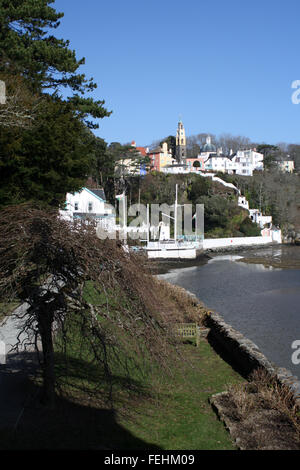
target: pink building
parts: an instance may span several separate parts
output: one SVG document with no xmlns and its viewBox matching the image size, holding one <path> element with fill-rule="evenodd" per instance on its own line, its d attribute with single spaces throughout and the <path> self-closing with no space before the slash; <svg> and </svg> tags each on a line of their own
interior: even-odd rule
<svg viewBox="0 0 300 470">
<path fill-rule="evenodd" d="M 188 164 L 188 169 L 194 171 L 204 171 L 205 169 L 204 162 L 204 158 L 200 158 L 187 158 L 186 161 L 187 166 Z"/>
</svg>

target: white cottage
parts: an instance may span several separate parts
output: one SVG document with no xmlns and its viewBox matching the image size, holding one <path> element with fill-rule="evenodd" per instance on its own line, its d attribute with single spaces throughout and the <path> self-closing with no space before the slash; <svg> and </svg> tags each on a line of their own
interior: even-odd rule
<svg viewBox="0 0 300 470">
<path fill-rule="evenodd" d="M 115 225 L 115 212 L 113 207 L 106 203 L 105 193 L 104 193 L 103 189 L 91 189 L 84 187 L 81 191 L 73 193 L 67 193 L 66 197 L 65 210 L 60 211 L 62 217 L 68 220 L 73 220 L 80 219 L 84 220 L 89 219 L 93 219 L 105 226 Z"/>
<path fill-rule="evenodd" d="M 250 217 L 252 221 L 256 223 L 262 228 L 266 227 L 267 226 L 270 228 L 272 225 L 272 216 L 265 216 L 257 209 L 249 209 Z"/>
</svg>

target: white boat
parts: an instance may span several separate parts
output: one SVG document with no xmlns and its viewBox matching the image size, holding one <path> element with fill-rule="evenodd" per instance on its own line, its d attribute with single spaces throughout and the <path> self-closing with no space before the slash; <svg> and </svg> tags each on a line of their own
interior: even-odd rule
<svg viewBox="0 0 300 470">
<path fill-rule="evenodd" d="M 174 220 L 174 239 L 154 241 L 149 241 L 149 206 L 147 206 L 147 224 L 148 228 L 147 239 L 147 244 L 145 247 L 149 259 L 195 259 L 197 255 L 196 251 L 196 247 L 194 243 L 185 241 L 177 238 L 177 218 L 178 196 L 178 187 L 176 184 L 176 196 L 174 208 L 174 213 L 175 217 L 166 216 Z"/>
<path fill-rule="evenodd" d="M 181 242 L 174 240 L 165 240 L 161 241 L 148 242 L 145 248 L 149 259 L 159 258 L 170 259 L 196 259 L 196 249 L 192 243 Z"/>
</svg>

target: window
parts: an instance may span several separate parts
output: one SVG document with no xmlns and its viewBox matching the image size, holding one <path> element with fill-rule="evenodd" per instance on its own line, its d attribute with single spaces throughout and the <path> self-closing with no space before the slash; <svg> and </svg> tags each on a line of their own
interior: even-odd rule
<svg viewBox="0 0 300 470">
<path fill-rule="evenodd" d="M 74 206 L 74 210 L 77 211 L 79 210 L 79 203 L 77 202 L 75 202 Z"/>
<path fill-rule="evenodd" d="M 88 210 L 90 213 L 93 209 L 93 204 L 94 203 L 90 202 L 88 204 Z"/>
</svg>

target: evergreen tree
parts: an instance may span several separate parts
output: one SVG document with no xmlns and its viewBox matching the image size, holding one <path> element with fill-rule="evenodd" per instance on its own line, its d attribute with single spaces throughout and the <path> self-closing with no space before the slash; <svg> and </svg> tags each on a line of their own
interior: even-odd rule
<svg viewBox="0 0 300 470">
<path fill-rule="evenodd" d="M 0 125 L 0 202 L 2 206 L 27 201 L 32 201 L 54 206 L 58 206 L 64 202 L 66 192 L 74 192 L 82 187 L 91 171 L 91 166 L 94 161 L 94 150 L 87 127 L 79 120 L 70 104 L 48 98 L 42 102 L 40 113 L 36 120 L 35 125 L 28 129 L 17 130 L 13 129 L 8 130 Z"/>
<path fill-rule="evenodd" d="M 85 98 L 84 93 L 93 91 L 97 86 L 92 79 L 87 79 L 85 75 L 78 72 L 79 67 L 85 63 L 85 58 L 77 60 L 75 52 L 69 48 L 69 41 L 56 38 L 50 31 L 57 28 L 64 13 L 58 13 L 51 5 L 55 0 L 0 0 L 0 76 L 8 73 L 24 77 L 34 93 L 39 92 L 59 92 L 62 88 L 66 88 L 73 94 L 68 99 L 80 117 L 91 127 L 99 127 L 86 118 L 90 115 L 94 118 L 102 118 L 110 114 L 103 106 L 105 101 L 94 101 L 91 97 Z"/>
<path fill-rule="evenodd" d="M 79 67 L 84 63 L 84 59 L 77 60 L 75 52 L 69 48 L 69 41 L 57 38 L 50 32 L 59 26 L 63 13 L 59 13 L 51 6 L 54 0 L 0 0 L 0 79 L 6 82 L 7 98 L 6 103 L 0 105 L 0 205 L 6 205 L 30 200 L 57 206 L 63 201 L 66 193 L 79 190 L 92 172 L 92 167 L 95 162 L 95 153 L 94 138 L 88 128 L 97 128 L 98 124 L 92 120 L 111 115 L 104 107 L 104 101 L 96 101 L 90 96 L 83 96 L 96 88 L 96 84 L 78 72 Z M 67 91 L 67 97 L 63 98 L 61 94 L 64 87 Z"/>
</svg>

